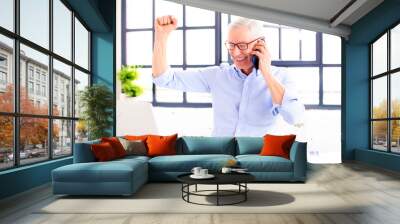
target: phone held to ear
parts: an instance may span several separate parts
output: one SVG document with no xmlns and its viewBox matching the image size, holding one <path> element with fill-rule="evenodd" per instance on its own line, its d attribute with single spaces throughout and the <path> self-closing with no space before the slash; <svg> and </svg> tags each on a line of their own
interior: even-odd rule
<svg viewBox="0 0 400 224">
<path fill-rule="evenodd" d="M 252 62 L 256 70 L 260 69 L 259 68 L 259 58 L 255 55 L 253 55 L 252 58 Z"/>
</svg>

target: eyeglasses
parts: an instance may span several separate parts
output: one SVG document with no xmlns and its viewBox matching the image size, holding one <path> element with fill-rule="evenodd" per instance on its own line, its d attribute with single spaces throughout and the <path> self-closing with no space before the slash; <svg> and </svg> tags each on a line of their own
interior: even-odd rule
<svg viewBox="0 0 400 224">
<path fill-rule="evenodd" d="M 228 50 L 232 50 L 237 46 L 239 50 L 244 50 L 248 49 L 248 45 L 258 40 L 263 40 L 264 42 L 264 38 L 263 37 L 259 37 L 261 38 L 258 38 L 250 42 L 246 43 L 238 43 L 234 44 L 236 43 L 225 42 L 225 45 Z"/>
</svg>

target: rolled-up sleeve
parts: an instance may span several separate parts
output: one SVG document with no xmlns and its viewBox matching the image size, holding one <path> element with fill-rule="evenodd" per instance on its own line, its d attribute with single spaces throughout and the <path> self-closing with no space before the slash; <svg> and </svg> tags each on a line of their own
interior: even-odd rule
<svg viewBox="0 0 400 224">
<path fill-rule="evenodd" d="M 174 89 L 183 91 L 188 92 L 210 92 L 211 90 L 212 79 L 220 69 L 218 66 L 212 66 L 204 68 L 191 70 L 174 70 L 170 68 L 165 72 L 159 76 L 155 78 L 153 76 L 153 81 L 155 85 L 162 87 Z"/>
<path fill-rule="evenodd" d="M 273 103 L 272 112 L 274 116 L 278 114 L 282 116 L 285 121 L 292 125 L 301 125 L 304 121 L 305 117 L 305 109 L 304 105 L 300 102 L 296 86 L 296 83 L 291 74 L 287 73 L 286 69 L 280 69 L 278 76 L 281 82 L 284 87 L 284 93 L 281 105 Z"/>
</svg>

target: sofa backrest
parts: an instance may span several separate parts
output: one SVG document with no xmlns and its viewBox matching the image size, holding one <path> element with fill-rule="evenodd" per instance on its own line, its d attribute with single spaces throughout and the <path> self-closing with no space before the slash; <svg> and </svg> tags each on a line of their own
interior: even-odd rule
<svg viewBox="0 0 400 224">
<path fill-rule="evenodd" d="M 95 140 L 91 141 L 88 141 L 79 143 L 75 143 L 73 157 L 73 163 L 77 163 L 94 162 L 96 161 L 94 155 L 91 150 L 91 145 L 100 143 L 100 140 Z"/>
<path fill-rule="evenodd" d="M 251 154 L 258 154 L 260 153 L 263 146 L 263 137 L 236 137 L 236 155 Z"/>
<path fill-rule="evenodd" d="M 177 142 L 177 154 L 187 154 L 191 155 L 198 154 L 220 154 L 235 155 L 235 141 L 233 137 L 207 137 L 189 136 L 185 136 L 179 138 Z"/>
</svg>

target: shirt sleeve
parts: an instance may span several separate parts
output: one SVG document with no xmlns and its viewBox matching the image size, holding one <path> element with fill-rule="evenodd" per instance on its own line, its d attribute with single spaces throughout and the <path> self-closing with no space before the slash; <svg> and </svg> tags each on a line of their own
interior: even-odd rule
<svg viewBox="0 0 400 224">
<path fill-rule="evenodd" d="M 299 100 L 298 94 L 295 81 L 292 77 L 287 71 L 286 69 L 280 69 L 277 76 L 280 80 L 285 89 L 282 101 L 282 104 L 277 104 L 273 103 L 272 114 L 275 116 L 279 114 L 282 116 L 285 121 L 292 125 L 302 125 L 304 121 L 305 112 L 305 108 L 303 104 Z"/>
<path fill-rule="evenodd" d="M 220 68 L 217 66 L 212 66 L 204 68 L 191 70 L 174 70 L 170 68 L 165 72 L 159 76 L 155 78 L 153 76 L 153 81 L 157 86 L 179 90 L 187 92 L 210 92 L 211 90 L 212 81 L 217 73 L 219 72 Z"/>
</svg>

